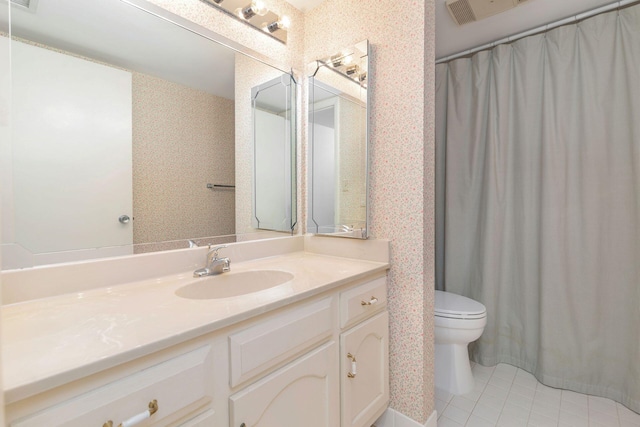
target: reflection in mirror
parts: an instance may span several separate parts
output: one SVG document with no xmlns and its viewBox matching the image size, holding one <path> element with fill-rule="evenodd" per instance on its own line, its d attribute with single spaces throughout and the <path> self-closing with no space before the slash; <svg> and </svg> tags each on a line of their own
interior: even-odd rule
<svg viewBox="0 0 640 427">
<path fill-rule="evenodd" d="M 334 236 L 366 239 L 368 222 L 368 116 L 367 112 L 368 44 L 366 40 L 354 46 L 310 65 L 309 90 L 309 117 L 310 155 L 308 232 Z"/>
<path fill-rule="evenodd" d="M 291 23 L 289 18 L 285 15 L 279 16 L 268 9 L 262 0 L 201 0 L 205 3 L 226 13 L 230 16 L 283 43 L 287 43 L 287 31 Z"/>
<path fill-rule="evenodd" d="M 295 175 L 295 155 L 292 155 L 292 146 L 285 142 L 291 140 L 291 134 L 295 132 L 295 82 L 291 75 L 283 75 L 252 89 L 254 142 L 254 175 L 253 228 L 280 231 L 293 231 L 296 200 L 291 180 Z"/>
<path fill-rule="evenodd" d="M 2 269 L 22 268 L 37 265 L 188 247 L 190 239 L 201 245 L 253 239 L 271 235 L 252 226 L 253 174 L 252 86 L 290 75 L 152 14 L 119 1 L 81 2 L 74 0 L 38 0 L 35 11 L 13 6 L 11 16 L 12 41 L 0 34 L 0 50 L 11 48 L 11 139 L 1 147 L 0 168 L 2 172 L 1 205 Z M 278 176 L 262 178 L 292 193 L 295 180 L 279 171 Z M 294 131 L 289 131 L 279 143 L 282 157 L 295 155 Z M 0 82 L 8 80 L 7 71 L 0 67 Z M 295 223 L 295 211 L 286 214 L 290 223 Z M 295 203 L 291 197 L 282 203 Z"/>
</svg>

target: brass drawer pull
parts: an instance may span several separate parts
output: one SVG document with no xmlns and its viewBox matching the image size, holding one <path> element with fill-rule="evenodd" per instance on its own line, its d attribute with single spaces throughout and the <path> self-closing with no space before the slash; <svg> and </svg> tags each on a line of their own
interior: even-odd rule
<svg viewBox="0 0 640 427">
<path fill-rule="evenodd" d="M 351 371 L 347 373 L 347 377 L 350 378 L 355 378 L 357 373 L 356 358 L 355 356 L 348 352 L 347 357 L 347 358 L 351 360 Z"/>
<path fill-rule="evenodd" d="M 371 301 L 361 301 L 361 305 L 364 306 L 368 306 L 376 304 L 378 301 L 378 299 L 374 296 L 372 296 L 370 300 Z"/>
<path fill-rule="evenodd" d="M 158 411 L 158 405 L 157 400 L 152 400 L 154 401 L 149 402 L 148 409 L 143 412 L 132 417 L 124 421 L 117 426 L 119 427 L 132 427 L 144 420 L 150 417 Z M 113 427 L 113 422 L 114 421 L 110 420 L 103 424 L 103 427 Z"/>
</svg>

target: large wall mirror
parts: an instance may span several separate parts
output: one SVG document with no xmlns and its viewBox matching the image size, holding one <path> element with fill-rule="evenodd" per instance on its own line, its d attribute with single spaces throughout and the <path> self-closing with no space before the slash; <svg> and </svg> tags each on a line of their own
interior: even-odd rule
<svg viewBox="0 0 640 427">
<path fill-rule="evenodd" d="M 0 148 L 2 267 L 6 269 L 188 247 L 191 241 L 199 245 L 257 239 L 292 232 L 296 221 L 295 156 L 295 82 L 290 73 L 272 67 L 212 40 L 206 33 L 189 29 L 123 1 L 33 0 L 30 9 L 14 4 L 10 24 L 12 40 L 0 33 L 0 50 L 11 49 L 11 75 L 0 66 L 0 83 L 11 80 L 11 136 Z M 282 164 L 276 172 L 258 168 L 260 157 L 266 154 L 264 138 L 269 141 L 268 155 L 279 158 Z M 281 118 L 280 124 L 258 130 L 254 117 L 265 114 Z M 259 205 L 261 222 L 255 222 L 256 200 L 269 200 Z M 256 103 L 255 88 L 270 87 L 264 91 Z"/>
<path fill-rule="evenodd" d="M 367 88 L 369 77 L 368 54 L 369 45 L 366 40 L 333 55 L 316 61 L 308 66 L 309 80 L 309 192 L 307 232 L 325 235 L 366 239 L 368 234 L 368 93 Z"/>
</svg>

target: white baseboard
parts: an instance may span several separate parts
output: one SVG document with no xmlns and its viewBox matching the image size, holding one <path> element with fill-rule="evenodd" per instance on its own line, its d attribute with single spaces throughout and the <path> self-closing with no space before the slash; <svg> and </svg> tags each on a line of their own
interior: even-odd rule
<svg viewBox="0 0 640 427">
<path fill-rule="evenodd" d="M 435 409 L 424 425 L 408 417 L 401 413 L 390 408 L 389 407 L 375 423 L 375 427 L 437 427 L 437 414 Z"/>
<path fill-rule="evenodd" d="M 434 410 L 428 419 L 425 424 L 425 427 L 437 427 L 437 412 Z"/>
</svg>

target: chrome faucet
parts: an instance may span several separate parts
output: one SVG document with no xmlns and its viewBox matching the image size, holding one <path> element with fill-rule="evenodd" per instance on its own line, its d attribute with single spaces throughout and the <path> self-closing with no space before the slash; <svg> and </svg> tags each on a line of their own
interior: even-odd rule
<svg viewBox="0 0 640 427">
<path fill-rule="evenodd" d="M 209 251 L 207 255 L 206 267 L 195 270 L 193 274 L 195 278 L 196 277 L 201 277 L 220 274 L 226 272 L 230 271 L 230 262 L 229 258 L 218 258 L 218 250 L 228 247 L 226 245 L 222 245 L 211 248 L 209 245 Z"/>
</svg>

